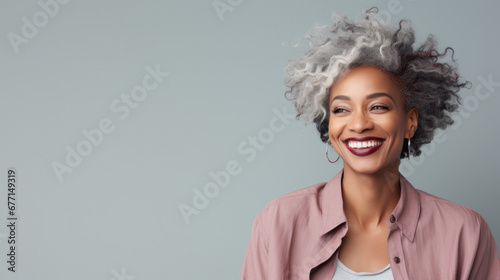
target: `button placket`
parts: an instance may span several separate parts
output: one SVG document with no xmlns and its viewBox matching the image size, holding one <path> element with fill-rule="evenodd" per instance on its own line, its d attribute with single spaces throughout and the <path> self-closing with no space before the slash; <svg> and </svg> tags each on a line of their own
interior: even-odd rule
<svg viewBox="0 0 500 280">
<path fill-rule="evenodd" d="M 388 240 L 388 244 L 389 256 L 392 258 L 391 263 L 394 264 L 391 268 L 395 279 L 409 280 L 410 279 L 407 273 L 407 268 L 403 259 L 404 257 L 402 245 L 402 238 L 405 238 L 402 233 L 399 229 L 395 224 L 391 222 L 391 228 L 389 234 Z"/>
</svg>

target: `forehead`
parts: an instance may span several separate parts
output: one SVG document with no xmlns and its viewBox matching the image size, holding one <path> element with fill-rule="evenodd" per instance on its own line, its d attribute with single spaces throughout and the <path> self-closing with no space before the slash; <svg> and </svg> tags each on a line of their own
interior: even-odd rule
<svg viewBox="0 0 500 280">
<path fill-rule="evenodd" d="M 363 99 L 368 95 L 373 93 L 382 92 L 386 93 L 392 96 L 397 103 L 402 102 L 402 94 L 400 86 L 397 81 L 397 78 L 385 71 L 373 66 L 360 66 L 353 69 L 339 77 L 332 85 L 330 91 L 330 102 L 336 95 L 343 95 L 348 97 L 351 99 Z"/>
</svg>

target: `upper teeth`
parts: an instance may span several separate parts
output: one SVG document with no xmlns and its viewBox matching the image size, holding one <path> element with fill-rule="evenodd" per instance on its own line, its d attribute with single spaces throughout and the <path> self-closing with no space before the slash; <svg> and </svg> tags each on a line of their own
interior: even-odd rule
<svg viewBox="0 0 500 280">
<path fill-rule="evenodd" d="M 372 147 L 378 145 L 382 143 L 382 141 L 374 140 L 370 140 L 366 141 L 348 141 L 348 146 L 352 148 L 363 148 Z"/>
</svg>

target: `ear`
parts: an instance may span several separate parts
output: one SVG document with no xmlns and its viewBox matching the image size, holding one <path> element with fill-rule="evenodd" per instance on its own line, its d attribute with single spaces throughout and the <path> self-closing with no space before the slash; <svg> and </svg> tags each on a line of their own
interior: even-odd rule
<svg viewBox="0 0 500 280">
<path fill-rule="evenodd" d="M 418 110 L 415 108 L 413 108 L 409 110 L 407 114 L 407 120 L 406 127 L 405 138 L 409 139 L 413 137 L 417 129 L 418 125 Z"/>
</svg>

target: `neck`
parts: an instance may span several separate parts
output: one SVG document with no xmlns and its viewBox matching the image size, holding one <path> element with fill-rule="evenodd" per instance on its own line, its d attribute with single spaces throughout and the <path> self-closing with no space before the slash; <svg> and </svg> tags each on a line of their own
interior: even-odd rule
<svg viewBox="0 0 500 280">
<path fill-rule="evenodd" d="M 373 230 L 387 227 L 387 219 L 394 209 L 399 201 L 400 195 L 399 173 L 397 169 L 383 172 L 379 174 L 359 174 L 348 168 L 344 168 L 344 172 L 342 182 L 343 207 L 349 226 L 353 226 L 361 230 Z"/>
</svg>

